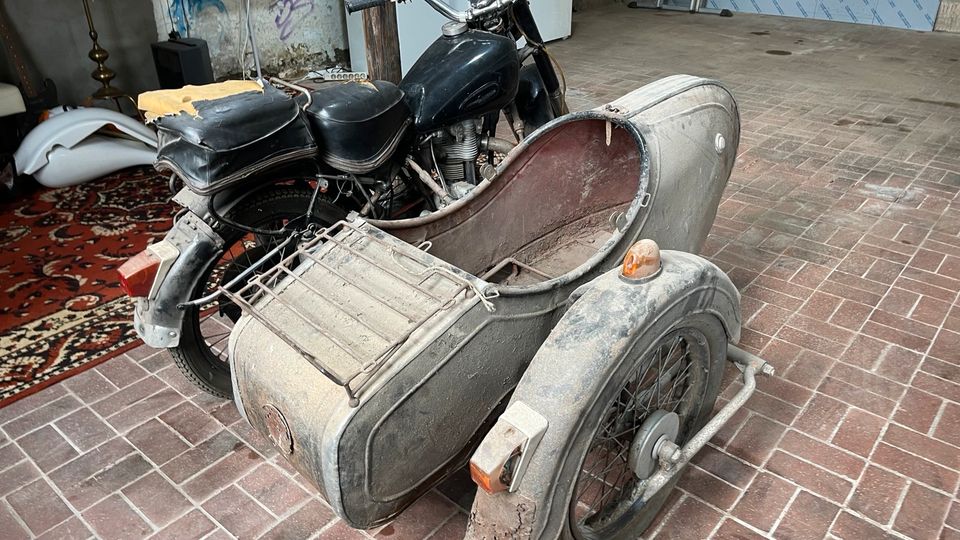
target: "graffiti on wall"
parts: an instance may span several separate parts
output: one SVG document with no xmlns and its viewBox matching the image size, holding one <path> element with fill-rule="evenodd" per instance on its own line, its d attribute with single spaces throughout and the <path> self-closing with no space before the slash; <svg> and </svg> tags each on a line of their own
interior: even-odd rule
<svg viewBox="0 0 960 540">
<path fill-rule="evenodd" d="M 227 9 L 222 0 L 170 0 L 169 11 L 172 23 L 178 32 L 184 35 L 188 35 L 190 28 L 190 19 L 196 19 L 201 12 L 208 8 L 214 8 L 221 13 L 226 13 Z"/>
<path fill-rule="evenodd" d="M 275 22 L 281 40 L 285 41 L 290 37 L 300 21 L 315 10 L 315 0 L 277 0 L 275 4 L 275 12 L 276 10 Z"/>
</svg>

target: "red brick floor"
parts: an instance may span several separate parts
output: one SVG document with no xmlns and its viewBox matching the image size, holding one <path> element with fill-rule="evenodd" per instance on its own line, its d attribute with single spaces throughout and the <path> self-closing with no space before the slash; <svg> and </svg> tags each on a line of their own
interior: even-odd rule
<svg viewBox="0 0 960 540">
<path fill-rule="evenodd" d="M 567 72 L 571 104 L 576 108 L 598 105 L 654 79 L 677 71 L 712 76 L 728 82 L 742 106 L 744 132 L 740 159 L 705 253 L 729 272 L 743 293 L 744 346 L 776 364 L 777 377 L 760 381 L 760 391 L 696 459 L 648 536 L 659 538 L 960 538 L 960 198 L 960 36 L 915 33 L 837 24 L 737 15 L 732 19 L 610 8 L 577 15 L 574 38 L 554 47 Z M 262 439 L 251 433 L 231 405 L 199 393 L 181 377 L 165 352 L 140 349 L 0 410 L 0 538 L 199 537 L 352 538 L 460 538 L 465 527 L 470 485 L 460 478 L 431 493 L 393 523 L 377 531 L 349 531 Z M 792 56 L 764 54 L 768 50 L 791 50 Z"/>
</svg>

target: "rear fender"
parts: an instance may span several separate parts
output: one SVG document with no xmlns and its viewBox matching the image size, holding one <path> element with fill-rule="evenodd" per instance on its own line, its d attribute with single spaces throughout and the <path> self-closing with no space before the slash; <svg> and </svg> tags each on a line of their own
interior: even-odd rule
<svg viewBox="0 0 960 540">
<path fill-rule="evenodd" d="M 563 535 L 569 502 L 561 498 L 561 487 L 574 480 L 556 472 L 580 467 L 570 455 L 572 440 L 569 433 L 577 431 L 578 416 L 570 412 L 587 408 L 597 397 L 596 384 L 614 371 L 613 362 L 633 347 L 639 329 L 650 328 L 679 315 L 710 314 L 722 323 L 729 341 L 736 342 L 741 333 L 740 295 L 728 277 L 713 264 L 695 255 L 674 251 L 663 251 L 661 273 L 644 281 L 633 281 L 622 278 L 619 269 L 609 271 L 578 290 L 572 306 L 557 325 L 531 362 L 512 398 L 510 407 L 522 402 L 534 417 L 540 416 L 547 427 L 538 445 L 528 445 L 530 455 L 520 455 L 527 468 L 521 479 L 511 481 L 511 491 L 491 494 L 479 489 L 467 538 L 557 538 Z M 484 466 L 480 459 L 491 461 L 490 449 L 515 451 L 503 438 L 503 433 L 516 433 L 499 425 L 510 420 L 502 417 L 487 435 L 471 461 L 471 468 Z"/>
<path fill-rule="evenodd" d="M 134 317 L 136 331 L 146 344 L 154 348 L 171 348 L 179 345 L 184 313 L 178 306 L 189 300 L 207 268 L 223 249 L 224 240 L 205 220 L 192 211 L 187 211 L 176 222 L 163 241 L 177 248 L 180 254 L 165 275 L 154 296 L 148 299 L 138 297 Z"/>
<path fill-rule="evenodd" d="M 163 240 L 177 248 L 181 253 L 157 288 L 157 294 L 149 299 L 138 298 L 134 318 L 136 330 L 145 343 L 155 348 L 168 348 L 178 346 L 184 313 L 178 306 L 188 301 L 208 267 L 221 253 L 224 248 L 224 239 L 211 225 L 217 222 L 210 210 L 211 197 L 215 203 L 214 212 L 222 217 L 245 199 L 272 188 L 276 185 L 268 182 L 257 185 L 243 185 L 227 189 L 210 196 L 199 195 L 185 188 L 176 194 L 172 200 L 186 209 Z"/>
<path fill-rule="evenodd" d="M 257 187 L 245 185 L 223 190 L 210 195 L 200 195 L 187 188 L 183 188 L 173 197 L 173 201 L 209 223 L 214 223 L 215 219 L 210 210 L 211 198 L 214 203 L 214 210 L 216 214 L 221 216 L 228 212 L 237 204 L 245 198 L 272 187 L 272 183 Z"/>
<path fill-rule="evenodd" d="M 92 135 L 69 148 L 57 145 L 43 155 L 45 161 L 44 165 L 32 173 L 33 178 L 40 184 L 49 188 L 56 188 L 77 185 L 100 178 L 108 174 L 133 166 L 153 165 L 156 158 L 156 149 L 137 141 L 121 138 Z"/>
<path fill-rule="evenodd" d="M 28 134 L 15 153 L 15 162 L 19 174 L 33 175 L 47 164 L 50 152 L 59 147 L 70 149 L 76 146 L 101 129 L 109 126 L 115 128 L 132 139 L 141 143 L 155 155 L 157 146 L 157 136 L 153 131 L 138 121 L 115 111 L 101 108 L 82 108 L 59 114 L 41 123 Z"/>
</svg>

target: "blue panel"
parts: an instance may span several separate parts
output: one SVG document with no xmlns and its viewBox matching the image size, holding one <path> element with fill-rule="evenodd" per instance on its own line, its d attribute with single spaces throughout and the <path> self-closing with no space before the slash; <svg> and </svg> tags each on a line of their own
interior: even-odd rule
<svg viewBox="0 0 960 540">
<path fill-rule="evenodd" d="M 706 0 L 705 6 L 712 9 L 728 9 L 735 12 L 742 12 L 808 18 L 921 30 L 932 31 L 941 0 Z"/>
<path fill-rule="evenodd" d="M 938 6 L 931 6 L 929 2 L 922 2 L 918 0 L 879 0 L 876 10 L 874 24 L 908 29 L 923 30 L 932 30 Z"/>
<path fill-rule="evenodd" d="M 821 0 L 821 3 L 831 7 L 830 11 L 835 15 L 835 20 L 847 22 L 866 24 L 872 24 L 874 19 L 874 8 L 878 0 Z"/>
</svg>

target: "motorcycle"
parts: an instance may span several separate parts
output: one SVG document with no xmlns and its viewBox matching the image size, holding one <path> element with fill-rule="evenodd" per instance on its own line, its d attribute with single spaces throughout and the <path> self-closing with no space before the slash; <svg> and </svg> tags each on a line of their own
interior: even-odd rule
<svg viewBox="0 0 960 540">
<path fill-rule="evenodd" d="M 328 227 L 353 211 L 364 217 L 380 220 L 409 218 L 436 212 L 468 197 L 484 179 L 492 177 L 498 159 L 512 150 L 516 144 L 496 136 L 502 112 L 517 141 L 567 111 L 560 77 L 542 41 L 527 0 L 475 0 L 466 11 L 458 11 L 439 0 L 423 0 L 451 20 L 398 86 L 385 81 L 332 83 L 312 91 L 284 81 L 231 83 L 144 94 L 139 101 L 159 132 L 157 169 L 172 172 L 171 188 L 178 179 L 186 185 L 173 199 L 183 208 L 164 240 L 147 248 L 120 268 L 121 288 L 137 301 L 134 316 L 135 330 L 148 346 L 168 349 L 186 377 L 208 393 L 227 398 L 232 395 L 225 345 L 230 328 L 241 315 L 237 304 L 213 294 L 218 288 L 258 270 L 252 263 L 272 254 L 274 263 L 285 254 L 292 234 L 316 223 Z M 388 0 L 346 0 L 349 12 L 381 6 Z"/>
<path fill-rule="evenodd" d="M 453 472 L 468 464 L 477 489 L 467 538 L 634 539 L 652 522 L 685 465 L 752 395 L 758 374 L 772 375 L 772 365 L 735 347 L 741 332 L 740 295 L 728 277 L 713 264 L 695 255 L 703 246 L 734 164 L 739 140 L 739 113 L 731 94 L 716 81 L 676 75 L 650 84 L 602 107 L 559 117 L 525 139 L 470 196 L 427 216 L 395 221 L 366 220 L 355 213 L 330 228 L 306 231 L 291 254 L 238 289 L 221 289 L 243 312 L 231 333 L 229 347 L 234 399 L 243 417 L 303 476 L 313 482 L 338 515 L 355 528 L 368 529 L 388 521 Z M 743 386 L 718 413 L 713 412 L 728 359 L 742 370 Z"/>
</svg>

